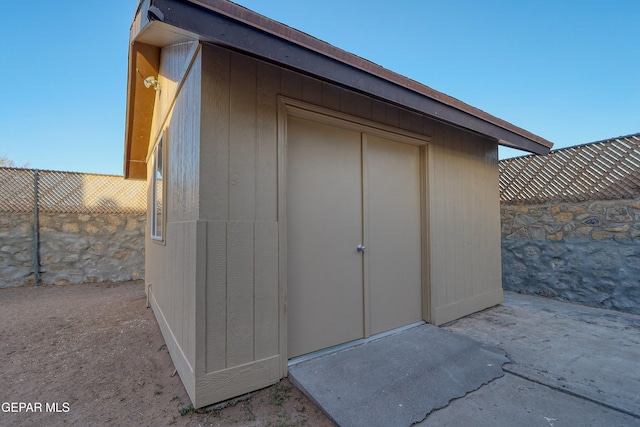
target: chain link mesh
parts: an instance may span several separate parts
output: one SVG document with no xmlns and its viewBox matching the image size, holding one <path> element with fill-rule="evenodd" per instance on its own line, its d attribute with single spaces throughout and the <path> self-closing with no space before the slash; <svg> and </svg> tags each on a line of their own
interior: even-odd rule
<svg viewBox="0 0 640 427">
<path fill-rule="evenodd" d="M 38 209 L 44 212 L 61 213 L 141 213 L 146 211 L 146 181 L 130 181 L 118 176 L 27 169 L 7 168 L 2 167 L 0 171 L 0 212 L 34 212 L 34 196 L 35 174 L 38 173 Z"/>
</svg>

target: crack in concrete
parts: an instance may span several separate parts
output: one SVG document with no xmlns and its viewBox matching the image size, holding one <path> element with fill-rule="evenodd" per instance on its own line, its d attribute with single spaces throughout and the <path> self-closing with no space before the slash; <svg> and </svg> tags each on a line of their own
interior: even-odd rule
<svg viewBox="0 0 640 427">
<path fill-rule="evenodd" d="M 531 382 L 565 394 L 585 400 L 599 405 L 615 411 L 620 412 L 640 420 L 640 414 L 603 402 L 577 392 L 559 387 L 554 386 L 523 374 L 514 371 L 507 368 L 505 372 L 515 376 Z"/>
<path fill-rule="evenodd" d="M 474 389 L 468 391 L 463 395 L 450 399 L 447 403 L 439 407 L 433 408 L 420 420 L 413 422 L 410 427 L 417 425 L 425 421 L 429 416 L 431 414 L 439 410 L 447 407 L 453 402 L 462 399 L 471 394 L 492 383 L 499 379 L 504 377 L 506 372 L 504 366 L 512 363 L 508 355 L 504 350 L 500 349 L 504 352 L 509 361 L 503 363 L 501 367 L 502 371 L 503 371 L 502 375 L 493 378 L 486 382 L 481 384 Z"/>
</svg>

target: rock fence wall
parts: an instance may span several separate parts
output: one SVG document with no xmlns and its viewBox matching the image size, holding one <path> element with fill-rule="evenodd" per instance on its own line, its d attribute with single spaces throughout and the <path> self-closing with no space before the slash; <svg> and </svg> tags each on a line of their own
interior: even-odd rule
<svg viewBox="0 0 640 427">
<path fill-rule="evenodd" d="M 135 213 L 46 213 L 40 212 L 39 217 L 39 232 L 40 284 L 75 284 L 84 282 L 121 281 L 140 279 L 144 277 L 144 246 L 145 214 Z M 33 213 L 0 212 L 0 288 L 34 284 L 34 246 Z"/>
<path fill-rule="evenodd" d="M 551 203 L 543 205 L 517 206 L 505 205 L 501 206 L 503 286 L 505 290 L 547 296 L 593 306 L 615 309 L 640 315 L 640 199 L 629 200 L 595 201 L 576 203 Z"/>
</svg>

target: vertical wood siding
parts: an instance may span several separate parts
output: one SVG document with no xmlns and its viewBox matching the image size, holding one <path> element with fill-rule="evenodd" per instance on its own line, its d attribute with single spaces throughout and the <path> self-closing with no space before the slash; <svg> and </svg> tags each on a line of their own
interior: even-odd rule
<svg viewBox="0 0 640 427">
<path fill-rule="evenodd" d="M 157 94 L 151 135 L 157 135 L 166 127 L 166 171 L 164 179 L 166 194 L 164 201 L 166 215 L 165 244 L 159 243 L 147 237 L 146 252 L 146 280 L 150 287 L 151 298 L 155 312 L 177 368 L 189 393 L 193 398 L 195 390 L 196 325 L 195 318 L 196 307 L 197 237 L 197 223 L 199 208 L 199 125 L 200 107 L 201 55 L 197 57 L 189 70 L 195 45 L 188 43 L 167 47 L 162 50 L 159 80 L 161 89 Z M 156 141 L 154 136 L 150 146 L 151 150 Z M 148 176 L 152 178 L 153 172 L 148 169 Z"/>
<path fill-rule="evenodd" d="M 207 335 L 211 341 L 207 346 L 206 371 L 213 372 L 278 355 L 279 330 L 278 281 L 277 167 L 277 143 L 276 98 L 280 88 L 280 72 L 276 67 L 215 47 L 205 46 L 204 57 L 203 99 L 202 132 L 201 169 L 201 218 L 208 223 L 208 248 L 215 248 L 216 255 L 209 254 L 207 269 Z"/>
<path fill-rule="evenodd" d="M 430 230 L 432 318 L 432 323 L 441 324 L 502 302 L 500 250 L 499 197 L 498 185 L 497 148 L 495 143 L 451 127 L 436 125 L 433 129 L 432 143 L 430 147 L 429 179 L 431 226 Z"/>
<path fill-rule="evenodd" d="M 206 313 L 206 343 L 197 343 L 204 346 L 204 365 L 202 375 L 196 379 L 199 401 L 210 403 L 271 384 L 279 379 L 279 324 L 277 186 L 277 95 L 280 90 L 280 70 L 275 67 L 217 47 L 203 46 L 203 63 L 200 167 L 199 174 L 200 220 L 206 223 L 207 233 L 206 284 L 206 300 L 203 309 Z"/>
</svg>

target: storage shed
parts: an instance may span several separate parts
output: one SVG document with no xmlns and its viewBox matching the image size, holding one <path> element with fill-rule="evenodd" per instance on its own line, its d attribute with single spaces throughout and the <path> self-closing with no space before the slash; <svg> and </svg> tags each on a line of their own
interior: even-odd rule
<svg viewBox="0 0 640 427">
<path fill-rule="evenodd" d="M 272 384 L 287 375 L 288 359 L 424 321 L 438 325 L 502 302 L 497 144 L 547 154 L 552 143 L 450 97 L 226 0 L 143 0 L 139 5 L 131 28 L 124 172 L 128 179 L 146 179 L 149 185 L 149 210 L 146 249 L 146 291 L 174 362 L 195 407 L 201 407 Z"/>
</svg>

